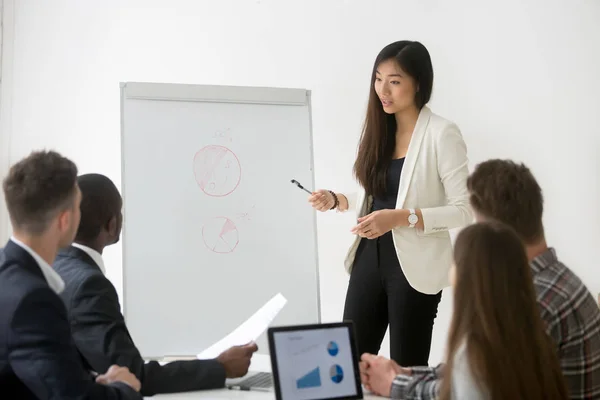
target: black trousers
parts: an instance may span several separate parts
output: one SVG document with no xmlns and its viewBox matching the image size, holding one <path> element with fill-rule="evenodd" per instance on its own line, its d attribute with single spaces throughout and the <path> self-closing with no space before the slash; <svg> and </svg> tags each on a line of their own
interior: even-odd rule
<svg viewBox="0 0 600 400">
<path fill-rule="evenodd" d="M 432 295 L 424 294 L 412 288 L 406 279 L 398 260 L 392 237 L 392 232 L 388 233 L 376 239 L 362 239 L 358 248 L 350 278 L 345 304 L 344 319 L 353 321 L 356 333 L 359 354 L 367 353 L 378 354 L 389 323 L 390 331 L 390 353 L 392 359 L 402 366 L 428 366 L 433 326 L 442 292 Z"/>
</svg>

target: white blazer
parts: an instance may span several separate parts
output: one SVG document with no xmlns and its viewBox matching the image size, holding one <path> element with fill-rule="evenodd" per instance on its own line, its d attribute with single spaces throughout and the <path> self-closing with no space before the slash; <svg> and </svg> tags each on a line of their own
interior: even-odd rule
<svg viewBox="0 0 600 400">
<path fill-rule="evenodd" d="M 466 145 L 459 129 L 455 124 L 431 112 L 428 107 L 424 107 L 420 113 L 407 151 L 400 178 L 398 196 L 396 205 L 398 209 L 421 209 L 424 229 L 401 227 L 393 229 L 393 238 L 396 251 L 400 264 L 407 279 L 411 286 L 422 293 L 435 294 L 449 285 L 448 273 L 453 257 L 449 229 L 458 228 L 472 223 L 473 219 L 466 183 L 469 174 Z M 366 197 L 364 189 L 347 197 L 350 209 L 355 209 L 358 218 L 366 215 L 371 208 L 372 196 Z M 357 235 L 347 254 L 345 265 L 347 272 L 351 272 L 356 252 L 361 238 Z"/>
</svg>

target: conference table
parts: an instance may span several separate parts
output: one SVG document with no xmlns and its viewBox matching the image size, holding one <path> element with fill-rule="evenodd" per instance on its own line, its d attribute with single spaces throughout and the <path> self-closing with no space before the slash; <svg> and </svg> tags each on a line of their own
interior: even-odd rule
<svg viewBox="0 0 600 400">
<path fill-rule="evenodd" d="M 263 391 L 250 391 L 232 390 L 225 388 L 222 389 L 210 390 L 171 394 L 157 395 L 150 397 L 146 397 L 147 399 L 166 400 L 211 400 L 215 399 L 248 400 L 269 400 L 275 398 L 274 391 L 267 392 Z M 271 372 L 270 356 L 262 354 L 255 354 L 252 360 L 251 371 L 264 372 Z M 380 397 L 364 392 L 363 399 L 383 399 Z M 172 361 L 174 359 L 164 359 L 163 362 Z"/>
<path fill-rule="evenodd" d="M 175 394 L 157 395 L 146 399 L 167 400 L 219 400 L 223 399 L 240 400 L 270 400 L 275 398 L 274 392 L 245 391 L 223 389 L 213 390 Z M 381 399 L 383 398 L 365 393 L 363 397 L 365 399 Z"/>
</svg>

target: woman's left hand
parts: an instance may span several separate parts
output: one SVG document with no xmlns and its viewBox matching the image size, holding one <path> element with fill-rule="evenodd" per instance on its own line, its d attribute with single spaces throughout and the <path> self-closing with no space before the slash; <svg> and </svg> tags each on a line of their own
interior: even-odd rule
<svg viewBox="0 0 600 400">
<path fill-rule="evenodd" d="M 359 224 L 352 228 L 351 232 L 365 238 L 374 239 L 381 236 L 390 231 L 395 227 L 397 218 L 396 214 L 397 210 L 379 210 L 371 213 L 358 219 Z"/>
</svg>

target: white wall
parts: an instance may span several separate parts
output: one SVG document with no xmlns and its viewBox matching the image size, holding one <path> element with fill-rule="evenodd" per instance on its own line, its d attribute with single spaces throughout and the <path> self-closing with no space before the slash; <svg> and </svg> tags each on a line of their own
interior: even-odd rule
<svg viewBox="0 0 600 400">
<path fill-rule="evenodd" d="M 12 41 L 14 28 L 13 23 L 12 13 L 14 9 L 11 7 L 12 3 L 8 5 L 4 5 L 4 0 L 0 0 L 0 182 L 6 174 L 9 168 L 10 128 L 10 93 L 11 95 L 10 83 L 12 78 L 10 68 L 12 57 Z M 4 195 L 0 195 L 0 244 L 1 247 L 8 238 L 9 221 L 4 199 Z"/>
<path fill-rule="evenodd" d="M 456 121 L 463 130 L 473 163 L 492 157 L 510 157 L 527 162 L 545 189 L 548 237 L 566 263 L 576 271 L 594 292 L 600 291 L 595 251 L 600 240 L 598 162 L 600 119 L 600 23 L 600 3 L 596 0 L 549 1 L 545 0 L 483 2 L 475 0 L 364 1 L 338 0 L 107 0 L 100 2 L 73 0 L 17 0 L 15 6 L 14 54 L 12 65 L 12 106 L 7 117 L 11 119 L 10 162 L 14 162 L 34 148 L 53 147 L 76 160 L 82 172 L 103 172 L 120 183 L 119 138 L 119 81 L 143 81 L 299 87 L 313 90 L 316 181 L 319 187 L 352 188 L 351 168 L 363 115 L 372 62 L 380 49 L 393 40 L 420 39 L 431 51 L 436 75 L 432 109 Z M 319 215 L 319 239 L 324 319 L 331 320 L 341 317 L 347 280 L 341 264 L 350 238 L 351 216 Z M 450 296 L 445 296 L 436 326 L 431 363 L 441 360 L 450 308 Z M 115 247 L 106 254 L 110 278 L 121 288 L 120 248 Z"/>
</svg>

